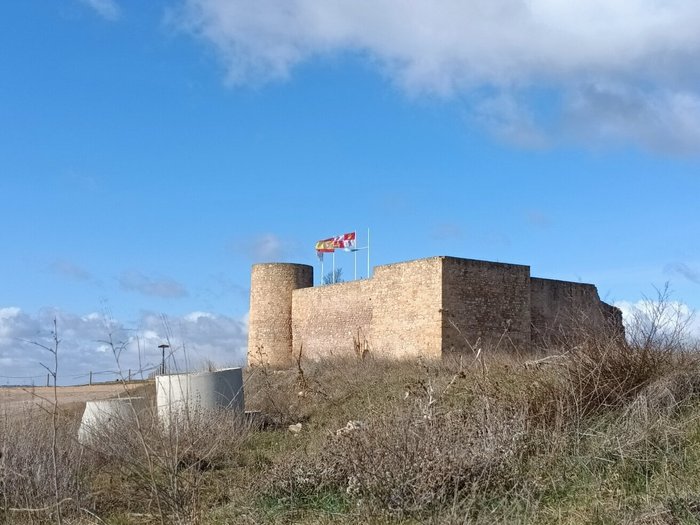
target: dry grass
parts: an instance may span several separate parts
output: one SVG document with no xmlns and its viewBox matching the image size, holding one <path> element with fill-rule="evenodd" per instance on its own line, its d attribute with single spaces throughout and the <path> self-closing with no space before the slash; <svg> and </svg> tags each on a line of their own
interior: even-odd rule
<svg viewBox="0 0 700 525">
<path fill-rule="evenodd" d="M 295 370 L 279 371 L 261 368 L 246 371 L 246 408 L 263 412 L 262 428 L 252 428 L 244 421 L 221 414 L 191 415 L 185 428 L 165 429 L 146 414 L 139 419 L 138 429 L 111 428 L 84 448 L 75 441 L 76 419 L 61 418 L 59 432 L 60 495 L 65 520 L 122 523 L 457 523 L 687 524 L 700 522 L 700 361 L 688 348 L 646 339 L 644 344 L 629 345 L 615 337 L 595 333 L 537 359 L 485 351 L 476 362 L 471 356 L 440 361 L 391 362 L 371 358 L 299 363 Z M 32 413 L 20 424 L 1 427 L 0 489 L 2 497 L 0 520 L 10 523 L 54 522 L 50 453 L 50 420 Z M 287 426 L 300 423 L 302 431 L 292 434 Z"/>
<path fill-rule="evenodd" d="M 28 407 L 20 414 L 14 412 L 12 418 L 6 415 L 0 422 L 0 495 L 2 499 L 2 509 L 0 515 L 8 521 L 40 522 L 55 517 L 55 480 L 63 506 L 80 505 L 87 494 L 80 473 L 83 466 L 83 452 L 74 437 L 77 433 L 77 421 L 73 418 L 61 418 L 57 427 L 57 454 L 56 459 L 58 476 L 54 476 L 53 469 L 52 438 L 53 426 L 50 414 L 38 407 Z"/>
<path fill-rule="evenodd" d="M 116 425 L 92 436 L 87 452 L 91 466 L 96 467 L 95 473 L 91 476 L 93 493 L 101 495 L 94 500 L 93 511 L 99 515 L 122 515 L 134 520 L 139 516 L 146 521 L 158 521 L 168 523 L 199 523 L 207 508 L 220 502 L 221 495 L 216 483 L 218 472 L 236 465 L 237 452 L 247 437 L 249 427 L 241 415 L 228 411 L 207 411 L 188 413 L 186 419 L 178 419 L 177 424 L 163 425 L 151 413 L 139 414 L 138 429 Z"/>
<path fill-rule="evenodd" d="M 56 391 L 61 412 L 81 412 L 86 401 L 94 401 L 127 395 L 134 396 L 142 395 L 146 392 L 153 390 L 153 381 L 133 381 L 128 383 L 116 382 L 77 386 L 58 386 Z M 36 408 L 42 408 L 47 411 L 52 410 L 53 400 L 53 387 L 4 387 L 0 388 L 0 405 L 3 415 L 10 416 L 14 413 L 22 414 L 27 411 Z"/>
<path fill-rule="evenodd" d="M 284 448 L 285 459 L 272 464 L 259 492 L 260 519 L 278 522 L 338 519 L 406 523 L 433 521 L 441 523 L 544 522 L 571 523 L 684 523 L 682 515 L 693 516 L 700 445 L 696 423 L 700 410 L 700 366 L 694 354 L 678 353 L 669 348 L 633 347 L 613 337 L 591 337 L 564 356 L 528 363 L 508 356 L 484 354 L 484 363 L 390 363 L 374 360 L 324 363 L 306 368 L 307 391 L 296 392 L 293 374 L 280 374 L 273 393 L 262 385 L 260 407 L 276 408 L 284 424 L 300 421 L 306 426 L 298 438 L 287 438 L 298 446 Z M 361 420 L 351 430 L 336 432 L 349 421 Z"/>
<path fill-rule="evenodd" d="M 199 523 L 206 509 L 221 502 L 221 488 L 217 485 L 218 472 L 235 466 L 237 452 L 247 437 L 250 427 L 241 415 L 228 411 L 206 411 L 189 413 L 175 425 L 162 425 L 152 412 L 148 410 L 138 414 L 137 423 L 113 420 L 102 428 L 94 429 L 82 445 L 77 439 L 79 419 L 75 414 L 60 417 L 58 427 L 58 489 L 63 517 L 93 521 L 99 516 L 126 523 Z M 2 499 L 0 522 L 17 523 L 49 523 L 57 520 L 52 469 L 52 418 L 42 409 L 34 406 L 20 417 L 16 414 L 0 423 L 0 495 Z"/>
</svg>

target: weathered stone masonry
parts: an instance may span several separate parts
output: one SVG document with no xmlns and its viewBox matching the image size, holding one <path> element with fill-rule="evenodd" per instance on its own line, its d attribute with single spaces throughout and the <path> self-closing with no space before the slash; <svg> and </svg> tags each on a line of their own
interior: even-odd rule
<svg viewBox="0 0 700 525">
<path fill-rule="evenodd" d="M 473 346 L 511 350 L 527 350 L 550 341 L 563 333 L 574 323 L 585 323 L 587 327 L 599 328 L 607 323 L 622 326 L 619 310 L 601 301 L 595 287 L 589 284 L 532 278 L 528 266 L 446 257 L 435 257 L 376 267 L 371 279 L 313 287 L 313 267 L 305 265 L 276 263 L 252 266 L 248 359 L 250 365 L 265 363 L 278 367 L 291 366 L 300 351 L 305 358 L 317 359 L 332 356 L 347 356 L 367 350 L 374 355 L 399 358 L 420 356 L 433 357 L 468 350 Z"/>
</svg>

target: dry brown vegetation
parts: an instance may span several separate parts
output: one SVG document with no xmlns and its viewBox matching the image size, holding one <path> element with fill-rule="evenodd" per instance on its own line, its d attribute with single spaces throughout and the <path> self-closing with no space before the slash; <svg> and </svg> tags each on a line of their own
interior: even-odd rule
<svg viewBox="0 0 700 525">
<path fill-rule="evenodd" d="M 491 353 L 488 349 L 441 361 L 393 362 L 372 358 L 303 363 L 296 370 L 280 371 L 260 368 L 246 372 L 246 408 L 263 412 L 256 424 L 223 415 L 193 416 L 189 428 L 166 432 L 145 415 L 137 429 L 111 429 L 86 448 L 76 443 L 76 419 L 60 419 L 58 438 L 59 490 L 64 521 L 120 523 L 586 523 L 690 524 L 700 522 L 700 363 L 695 349 L 665 330 L 625 342 L 615 335 L 596 333 L 535 357 Z M 32 415 L 19 426 L 4 424 L 0 441 L 0 519 L 10 523 L 56 522 L 57 518 L 51 469 L 50 419 Z M 294 434 L 287 427 L 300 423 L 302 429 Z"/>
<path fill-rule="evenodd" d="M 93 429 L 81 445 L 78 441 L 79 414 L 61 413 L 57 427 L 58 475 L 54 478 L 52 464 L 54 458 L 51 444 L 54 429 L 51 416 L 42 409 L 30 408 L 19 418 L 16 414 L 0 423 L 0 494 L 4 500 L 0 512 L 0 522 L 21 523 L 55 522 L 59 520 L 58 506 L 65 521 L 70 522 L 81 519 L 87 523 L 100 519 L 129 523 L 197 523 L 209 508 L 220 503 L 225 488 L 217 483 L 218 471 L 230 469 L 250 428 L 242 416 L 228 411 L 208 411 L 204 413 L 190 413 L 173 425 L 164 427 L 150 411 L 138 413 L 136 425 L 114 420 L 103 428 Z M 56 482 L 60 496 L 57 503 L 53 493 Z"/>
</svg>

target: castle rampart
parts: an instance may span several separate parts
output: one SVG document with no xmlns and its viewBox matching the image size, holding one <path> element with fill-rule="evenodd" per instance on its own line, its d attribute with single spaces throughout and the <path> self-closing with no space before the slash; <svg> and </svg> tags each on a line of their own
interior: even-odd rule
<svg viewBox="0 0 700 525">
<path fill-rule="evenodd" d="M 443 351 L 461 351 L 470 345 L 476 345 L 507 350 L 526 350 L 530 343 L 530 270 L 528 266 L 480 261 L 448 257 L 443 257 L 443 316 L 442 347 Z"/>
<path fill-rule="evenodd" d="M 293 364 L 292 350 L 293 346 L 292 333 L 292 291 L 313 286 L 313 267 L 300 264 L 270 263 L 254 265 L 252 269 L 249 321 L 248 364 L 252 365 L 265 363 L 275 367 L 287 367 Z"/>
<path fill-rule="evenodd" d="M 532 333 L 531 337 L 534 344 L 545 345 L 558 342 L 576 336 L 576 332 L 603 329 L 606 324 L 622 326 L 621 314 L 619 310 L 601 301 L 595 286 L 590 284 L 540 278 L 531 278 L 530 285 L 532 328 Z"/>
<path fill-rule="evenodd" d="M 294 352 L 301 351 L 304 355 L 317 357 L 338 355 L 343 356 L 352 355 L 355 339 L 364 339 L 369 332 L 372 319 L 372 289 L 374 284 L 373 279 L 369 279 L 303 289 L 293 294 L 292 307 L 292 335 L 295 342 Z"/>
<path fill-rule="evenodd" d="M 437 357 L 447 353 L 468 351 L 472 347 L 497 348 L 505 350 L 528 350 L 551 341 L 554 334 L 562 334 L 582 318 L 590 327 L 602 328 L 608 319 L 619 319 L 619 310 L 600 301 L 595 285 L 533 278 L 528 266 L 465 259 L 442 256 L 376 267 L 371 279 L 313 287 L 313 269 L 309 265 L 269 264 L 255 265 L 252 272 L 249 335 L 249 365 L 264 362 L 277 367 L 291 366 L 295 355 L 302 351 L 304 358 L 316 359 L 333 356 L 350 356 L 368 351 L 375 355 L 398 358 Z"/>
</svg>

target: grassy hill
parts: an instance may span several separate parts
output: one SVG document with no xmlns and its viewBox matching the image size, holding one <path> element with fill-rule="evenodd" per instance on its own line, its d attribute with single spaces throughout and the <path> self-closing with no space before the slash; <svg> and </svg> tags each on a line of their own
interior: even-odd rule
<svg viewBox="0 0 700 525">
<path fill-rule="evenodd" d="M 439 361 L 391 362 L 373 358 L 305 363 L 295 370 L 248 369 L 245 388 L 247 409 L 262 411 L 254 420 L 222 414 L 191 418 L 187 428 L 164 430 L 148 417 L 141 418 L 138 429 L 113 428 L 84 448 L 75 441 L 76 417 L 62 416 L 56 428 L 56 450 L 52 448 L 53 424 L 37 413 L 15 425 L 0 424 L 0 521 L 19 523 L 58 522 L 58 508 L 65 522 L 148 523 L 460 523 L 680 524 L 700 522 L 700 360 L 676 341 L 653 338 L 631 344 L 598 335 L 548 354 L 520 356 L 483 351 Z"/>
</svg>

